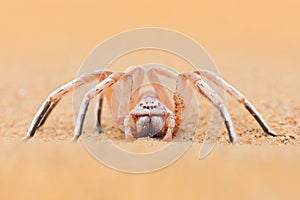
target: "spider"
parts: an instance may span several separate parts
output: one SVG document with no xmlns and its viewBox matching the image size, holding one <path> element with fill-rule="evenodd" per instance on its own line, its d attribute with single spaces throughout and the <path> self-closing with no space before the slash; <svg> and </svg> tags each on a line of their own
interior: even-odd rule
<svg viewBox="0 0 300 200">
<path fill-rule="evenodd" d="M 118 97 L 120 101 L 111 111 L 119 116 L 116 121 L 120 126 L 125 134 L 125 138 L 128 140 L 141 137 L 158 137 L 165 141 L 170 141 L 174 137 L 180 126 L 182 119 L 182 112 L 189 103 L 183 101 L 190 99 L 184 96 L 181 90 L 187 85 L 196 90 L 211 102 L 219 111 L 225 123 L 229 136 L 230 142 L 237 143 L 237 135 L 231 118 L 223 101 L 220 97 L 201 77 L 204 77 L 223 89 L 244 106 L 260 125 L 264 132 L 272 136 L 278 136 L 275 132 L 271 131 L 269 127 L 257 110 L 254 107 L 241 93 L 228 83 L 211 71 L 205 70 L 199 70 L 188 73 L 178 73 L 168 68 L 161 66 L 157 66 L 147 69 L 140 66 L 133 66 L 128 68 L 123 72 L 114 72 L 106 70 L 101 70 L 81 75 L 63 86 L 52 92 L 44 102 L 36 114 L 29 128 L 24 140 L 33 137 L 37 129 L 42 126 L 51 112 L 62 98 L 67 94 L 86 83 L 97 80 L 98 84 L 87 92 L 84 97 L 81 104 L 76 123 L 74 134 L 72 141 L 76 141 L 82 133 L 84 119 L 90 102 L 96 95 L 100 96 L 99 101 L 96 120 L 98 132 L 103 132 L 101 125 L 101 113 L 103 100 L 104 96 L 108 102 L 114 103 Z M 167 95 L 166 91 L 159 86 L 160 80 L 158 75 L 176 80 L 176 90 L 173 94 L 173 100 Z M 142 84 L 145 74 L 151 82 L 152 90 L 139 91 L 139 86 Z M 118 85 L 122 85 L 116 96 L 112 96 Z"/>
</svg>

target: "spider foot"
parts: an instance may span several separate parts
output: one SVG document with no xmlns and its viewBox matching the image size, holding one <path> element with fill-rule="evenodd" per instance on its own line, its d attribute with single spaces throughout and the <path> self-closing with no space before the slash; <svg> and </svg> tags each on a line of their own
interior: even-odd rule
<svg viewBox="0 0 300 200">
<path fill-rule="evenodd" d="M 28 135 L 27 135 L 21 139 L 23 140 L 21 141 L 26 142 L 30 139 L 31 139 L 32 136 Z"/>
<path fill-rule="evenodd" d="M 74 135 L 71 140 L 72 143 L 74 143 L 78 140 L 79 136 L 80 135 Z"/>
<path fill-rule="evenodd" d="M 169 130 L 162 140 L 164 142 L 168 142 L 172 141 L 173 137 L 172 136 L 172 132 L 170 131 Z"/>
<path fill-rule="evenodd" d="M 131 142 L 133 142 L 135 139 L 133 135 L 131 134 L 125 134 L 126 141 Z"/>
<path fill-rule="evenodd" d="M 265 133 L 268 133 L 266 134 L 273 136 L 274 137 L 281 136 L 285 136 L 283 134 L 279 134 L 273 131 L 267 130 L 269 131 L 265 131 Z"/>
<path fill-rule="evenodd" d="M 99 123 L 98 125 L 97 123 L 96 127 L 99 134 L 104 133 L 104 131 Z"/>
</svg>

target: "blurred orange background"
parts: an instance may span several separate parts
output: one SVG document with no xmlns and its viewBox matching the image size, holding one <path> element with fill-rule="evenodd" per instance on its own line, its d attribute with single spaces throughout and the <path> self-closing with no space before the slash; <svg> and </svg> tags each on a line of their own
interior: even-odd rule
<svg viewBox="0 0 300 200">
<path fill-rule="evenodd" d="M 236 147 L 218 146 L 211 156 L 201 162 L 197 158 L 198 146 L 193 148 L 175 164 L 156 173 L 141 175 L 133 175 L 117 172 L 103 166 L 90 157 L 79 142 L 75 145 L 46 143 L 24 145 L 6 140 L 12 135 L 18 138 L 24 135 L 32 117 L 37 108 L 50 91 L 75 76 L 81 64 L 91 50 L 98 44 L 113 35 L 131 29 L 145 27 L 159 27 L 173 29 L 192 37 L 205 48 L 217 65 L 222 75 L 247 95 L 257 105 L 271 101 L 277 102 L 265 113 L 275 111 L 284 123 L 290 119 L 280 116 L 288 111 L 299 113 L 300 59 L 300 0 L 260 1 L 240 1 L 236 0 L 220 1 L 211 0 L 203 1 L 121 1 L 13 1 L 1 1 L 0 14 L 0 60 L 1 122 L 0 133 L 2 137 L 0 151 L 0 199 L 102 199 L 186 199 L 286 199 L 299 198 L 298 187 L 300 179 L 299 169 L 300 163 L 298 146 L 286 147 L 268 146 L 264 148 L 256 146 Z M 57 113 L 49 123 L 53 128 L 62 129 L 66 123 L 72 124 L 71 97 L 62 104 L 66 109 Z M 64 115 L 63 112 L 70 109 L 70 114 Z M 299 124 L 295 129 L 299 134 Z M 60 117 L 61 121 L 53 123 Z"/>
<path fill-rule="evenodd" d="M 77 66 L 86 54 L 100 42 L 115 34 L 130 29 L 149 26 L 169 28 L 183 33 L 193 38 L 205 47 L 218 64 L 231 64 L 237 62 L 239 57 L 243 56 L 248 59 L 245 63 L 254 64 L 257 57 L 267 61 L 276 58 L 275 66 L 291 66 L 299 63 L 298 57 L 300 39 L 299 16 L 299 1 L 295 0 L 277 1 L 231 1 L 185 1 L 180 3 L 172 1 L 112 1 L 108 2 L 92 1 L 81 2 L 77 1 L 47 1 L 43 2 L 35 1 L 7 1 L 1 3 L 0 23 L 1 27 L 1 50 L 7 59 L 15 55 L 15 58 L 30 59 L 35 56 L 39 60 L 41 55 L 52 54 L 58 59 L 76 55 L 83 56 L 76 60 L 72 59 L 66 66 L 73 64 Z"/>
<path fill-rule="evenodd" d="M 299 13 L 300 4 L 298 0 L 275 1 L 186 1 L 182 2 L 166 1 L 112 1 L 106 2 L 94 1 L 46 1 L 42 2 L 36 1 L 6 1 L 1 3 L 0 14 L 1 36 L 1 66 L 7 72 L 1 75 L 2 80 L 9 81 L 16 71 L 29 69 L 37 71 L 47 72 L 47 70 L 55 68 L 66 70 L 66 74 L 70 74 L 69 79 L 75 75 L 81 63 L 95 46 L 109 37 L 120 32 L 141 27 L 162 27 L 176 30 L 193 38 L 205 48 L 219 67 L 224 76 L 231 76 L 226 72 L 228 68 L 246 68 L 255 71 L 263 68 L 283 70 L 293 78 L 298 81 L 300 57 L 299 59 L 300 38 Z M 233 84 L 237 83 L 233 79 Z"/>
</svg>

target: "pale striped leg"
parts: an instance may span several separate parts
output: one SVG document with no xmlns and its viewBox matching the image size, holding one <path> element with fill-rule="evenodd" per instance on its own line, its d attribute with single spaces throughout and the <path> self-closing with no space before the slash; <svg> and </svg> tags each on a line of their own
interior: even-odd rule
<svg viewBox="0 0 300 200">
<path fill-rule="evenodd" d="M 165 105 L 170 109 L 172 109 L 172 103 L 170 98 L 167 94 L 165 90 L 165 89 L 160 86 L 161 83 L 157 75 L 157 74 L 162 75 L 171 79 L 176 80 L 178 76 L 177 72 L 175 72 L 165 67 L 161 66 L 157 66 L 150 69 L 147 72 L 148 79 L 151 81 L 152 85 L 155 90 L 157 94 L 157 95 L 164 105 Z"/>
<path fill-rule="evenodd" d="M 142 67 L 134 66 L 127 68 L 125 72 L 126 74 L 131 75 L 133 80 L 131 81 L 133 82 L 132 89 L 133 93 L 131 99 L 131 104 L 130 108 L 132 108 L 137 104 L 140 99 L 139 98 L 140 88 L 142 84 L 144 79 L 145 71 Z"/>
<path fill-rule="evenodd" d="M 136 105 L 136 104 L 139 100 L 139 88 L 141 85 L 143 81 L 144 77 L 144 70 L 142 67 L 132 66 L 133 67 L 128 67 L 125 72 L 127 75 L 131 75 L 133 79 L 133 84 L 132 91 L 129 92 L 135 91 L 135 92 L 131 98 L 131 102 L 132 105 Z M 101 126 L 101 117 L 103 100 L 103 96 L 104 95 L 100 94 L 99 101 L 97 105 L 96 123 L 96 127 L 99 133 L 102 133 L 103 131 L 102 127 Z M 126 103 L 130 103 L 130 102 L 126 102 Z M 107 100 L 109 100 L 108 98 Z"/>
<path fill-rule="evenodd" d="M 233 123 L 225 105 L 223 101 L 215 91 L 199 76 L 195 74 L 189 73 L 184 73 L 179 75 L 180 76 L 184 79 L 189 81 L 191 85 L 195 88 L 215 106 L 219 111 L 221 115 L 224 120 L 227 130 L 229 135 L 230 141 L 234 143 L 237 142 L 237 137 Z"/>
<path fill-rule="evenodd" d="M 45 114 L 41 120 L 37 128 L 37 129 L 43 125 L 52 111 L 56 106 L 60 100 L 56 100 L 58 101 L 53 102 L 50 106 L 48 110 L 47 110 Z"/>
<path fill-rule="evenodd" d="M 69 93 L 75 89 L 86 83 L 90 82 L 94 80 L 102 80 L 110 74 L 113 72 L 107 71 L 97 71 L 92 73 L 86 74 L 84 74 L 64 85 L 53 92 L 49 95 L 35 115 L 33 120 L 28 130 L 26 136 L 22 140 L 26 140 L 34 136 L 35 133 L 37 129 L 43 125 L 47 118 L 60 100 L 61 100 L 63 96 Z"/>
<path fill-rule="evenodd" d="M 170 142 L 173 138 L 174 133 L 174 129 L 176 125 L 176 118 L 173 114 L 171 115 L 167 118 L 167 126 L 168 126 L 166 134 L 162 140 L 165 142 Z"/>
<path fill-rule="evenodd" d="M 73 139 L 72 137 L 72 141 L 76 141 L 82 133 L 83 125 L 86 114 L 89 104 L 90 100 L 94 98 L 97 95 L 101 94 L 103 91 L 104 90 L 109 88 L 121 79 L 124 75 L 124 73 L 115 73 L 117 74 L 112 74 L 101 82 L 96 85 L 97 86 L 93 88 L 88 91 L 85 95 L 82 101 L 79 112 L 77 117 L 75 129 Z"/>
<path fill-rule="evenodd" d="M 97 109 L 96 120 L 96 126 L 98 133 L 102 133 L 103 131 L 101 124 L 101 116 L 102 112 L 103 100 L 103 94 L 99 94 L 99 101 L 97 105 Z"/>
<path fill-rule="evenodd" d="M 266 133 L 272 136 L 277 136 L 277 134 L 270 129 L 268 125 L 265 121 L 261 115 L 255 108 L 246 98 L 246 97 L 237 90 L 235 88 L 220 77 L 214 73 L 210 71 L 205 70 L 201 70 L 199 71 L 195 71 L 193 72 L 201 76 L 205 77 L 213 82 L 218 86 L 222 88 L 239 102 L 242 103 L 249 112 L 255 119 L 259 124 L 265 133 Z"/>
<path fill-rule="evenodd" d="M 127 115 L 124 120 L 124 131 L 125 137 L 127 141 L 132 141 L 134 138 L 133 133 L 136 133 L 136 130 L 134 130 L 134 125 L 132 117 L 129 115 Z"/>
</svg>

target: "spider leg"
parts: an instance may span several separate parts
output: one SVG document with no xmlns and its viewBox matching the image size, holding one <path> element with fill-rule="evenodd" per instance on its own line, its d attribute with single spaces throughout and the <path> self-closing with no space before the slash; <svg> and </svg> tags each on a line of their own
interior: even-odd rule
<svg viewBox="0 0 300 200">
<path fill-rule="evenodd" d="M 90 100 L 94 98 L 97 95 L 102 93 L 103 91 L 104 90 L 109 88 L 121 79 L 124 75 L 124 73 L 115 73 L 117 74 L 112 74 L 105 79 L 99 83 L 93 88 L 88 91 L 85 95 L 82 101 L 79 112 L 77 117 L 75 129 L 73 139 L 72 137 L 72 141 L 76 141 L 79 137 L 81 135 L 84 121 L 89 104 Z"/>
<path fill-rule="evenodd" d="M 148 70 L 147 73 L 148 78 L 152 83 L 152 85 L 161 101 L 170 109 L 172 109 L 172 105 L 171 101 L 166 92 L 164 88 L 160 87 L 160 81 L 157 75 L 158 74 L 172 79 L 176 80 L 178 76 L 177 72 L 175 72 L 169 69 L 162 66 L 156 66 L 158 67 L 154 67 Z"/>
<path fill-rule="evenodd" d="M 237 137 L 234 126 L 232 122 L 231 118 L 223 101 L 219 95 L 199 76 L 195 74 L 189 73 L 184 73 L 179 75 L 180 76 L 184 79 L 189 81 L 191 85 L 195 88 L 205 97 L 218 109 L 220 113 L 224 120 L 230 139 L 230 141 L 234 143 L 237 142 Z"/>
<path fill-rule="evenodd" d="M 210 71 L 205 70 L 201 70 L 199 71 L 194 71 L 195 74 L 202 75 L 202 76 L 207 78 L 212 81 L 218 86 L 222 88 L 239 102 L 242 103 L 249 112 L 255 119 L 259 124 L 265 133 L 266 133 L 272 136 L 278 136 L 275 132 L 271 131 L 271 130 L 268 125 L 260 114 L 255 108 L 246 98 L 246 97 L 237 90 L 235 88 L 220 77 L 218 76 L 214 73 Z"/>
<path fill-rule="evenodd" d="M 150 81 L 157 82 L 159 81 L 157 74 L 168 78 L 176 81 L 176 89 L 175 87 L 176 92 L 173 93 L 174 111 L 173 117 L 175 120 L 175 125 L 172 129 L 173 136 L 176 134 L 183 120 L 183 115 L 186 119 L 191 117 L 190 113 L 193 113 L 192 107 L 186 106 L 184 105 L 189 105 L 193 98 L 193 91 L 190 85 L 178 75 L 178 73 L 170 69 L 163 66 L 155 66 L 149 70 L 147 74 Z M 155 90 L 158 91 L 164 94 L 161 96 L 168 96 L 165 91 L 166 90 L 160 90 L 160 87 Z M 167 142 L 169 136 L 167 136 L 169 134 L 167 128 L 166 140 Z M 170 124 L 172 124 L 172 118 L 170 118 Z M 154 87 L 157 84 L 153 84 Z M 191 119 L 187 119 L 185 120 L 189 120 Z"/>
<path fill-rule="evenodd" d="M 47 118 L 56 106 L 63 96 L 69 93 L 75 89 L 86 83 L 90 82 L 97 79 L 102 80 L 110 74 L 113 72 L 107 71 L 97 71 L 95 72 L 81 75 L 68 83 L 62 86 L 50 94 L 46 100 L 43 103 L 35 115 L 33 120 L 28 130 L 26 135 L 23 139 L 23 140 L 27 140 L 32 137 L 33 137 L 37 129 L 42 126 L 45 122 Z"/>
<path fill-rule="evenodd" d="M 170 69 L 163 66 L 154 66 L 156 67 L 151 67 L 153 68 L 149 69 L 149 73 L 153 73 L 153 72 L 157 74 L 162 75 L 171 79 L 172 79 L 176 80 L 178 76 L 178 73 Z"/>
<path fill-rule="evenodd" d="M 125 139 L 128 141 L 132 141 L 134 139 L 133 132 L 133 131 L 137 132 L 135 131 L 137 130 L 133 130 L 134 126 L 133 124 L 133 120 L 131 116 L 132 115 L 127 115 L 124 119 L 124 124 L 123 122 L 124 127 Z"/>
<path fill-rule="evenodd" d="M 97 107 L 96 122 L 96 127 L 98 131 L 98 133 L 102 133 L 103 131 L 102 127 L 101 126 L 101 116 L 102 112 L 103 98 L 103 94 L 99 94 L 99 101 Z"/>
<path fill-rule="evenodd" d="M 176 92 L 174 92 L 173 96 L 174 108 L 175 120 L 176 124 L 174 129 L 173 134 L 176 133 L 181 124 L 182 118 L 184 114 L 186 118 L 190 118 L 191 117 L 188 113 L 193 113 L 192 107 L 187 107 L 184 105 L 189 105 L 191 102 L 193 98 L 193 91 L 191 87 L 188 83 L 188 82 L 184 80 L 179 76 L 178 77 L 178 73 L 170 69 L 163 66 L 155 66 L 149 70 L 148 75 L 150 75 L 150 80 L 156 81 L 158 80 L 156 79 L 157 80 L 151 79 L 151 76 L 158 78 L 156 74 L 158 74 L 173 80 L 176 80 Z M 161 92 L 166 94 L 163 96 L 167 96 L 167 95 L 163 89 Z"/>
<path fill-rule="evenodd" d="M 60 100 L 56 100 L 58 101 L 53 102 L 47 110 L 46 113 L 45 113 L 37 127 L 37 129 L 43 125 L 48 117 L 52 111 L 56 106 Z"/>
<path fill-rule="evenodd" d="M 139 97 L 140 86 L 142 85 L 144 78 L 145 70 L 141 67 L 139 67 L 133 66 L 126 69 L 125 73 L 132 76 L 133 82 L 132 89 L 130 90 L 134 91 L 133 95 L 132 93 L 131 102 L 132 100 L 130 108 L 131 110 L 138 102 L 140 100 Z"/>
<path fill-rule="evenodd" d="M 47 98 L 47 100 L 43 102 L 42 106 L 40 108 L 37 112 L 28 130 L 26 136 L 22 139 L 25 141 L 29 139 L 34 136 L 35 132 L 39 126 L 39 125 L 43 118 L 46 114 L 48 109 L 50 108 L 51 103 Z"/>
<path fill-rule="evenodd" d="M 168 126 L 166 134 L 163 138 L 162 140 L 166 142 L 170 142 L 172 140 L 175 126 L 176 126 L 176 118 L 172 113 L 167 119 L 167 126 Z"/>
<path fill-rule="evenodd" d="M 131 94 L 131 90 L 136 92 L 129 98 L 131 98 L 131 104 L 129 109 L 131 109 L 136 105 L 139 100 L 139 87 L 142 83 L 144 78 L 144 70 L 142 67 L 132 66 L 128 67 L 125 71 L 126 74 L 132 76 L 132 87 L 130 91 L 125 90 Z M 103 100 L 103 96 L 101 94 L 100 96 L 97 108 L 96 121 L 96 126 L 99 133 L 100 133 L 104 132 L 101 126 L 101 116 Z M 110 94 L 114 93 L 116 100 L 116 96 L 120 96 L 117 98 L 119 102 L 119 100 L 124 99 L 124 94 L 122 95 L 117 92 L 117 90 L 112 91 L 112 90 L 107 93 L 106 94 L 105 96 L 108 102 L 112 102 L 112 95 Z M 129 104 L 130 102 L 126 102 L 122 100 L 121 102 L 120 100 L 120 104 Z M 121 110 L 117 110 L 120 108 L 116 108 L 116 113 L 117 113 Z M 123 92 L 125 91 L 121 91 L 121 93 Z M 114 110 L 111 111 L 114 112 Z"/>
</svg>

